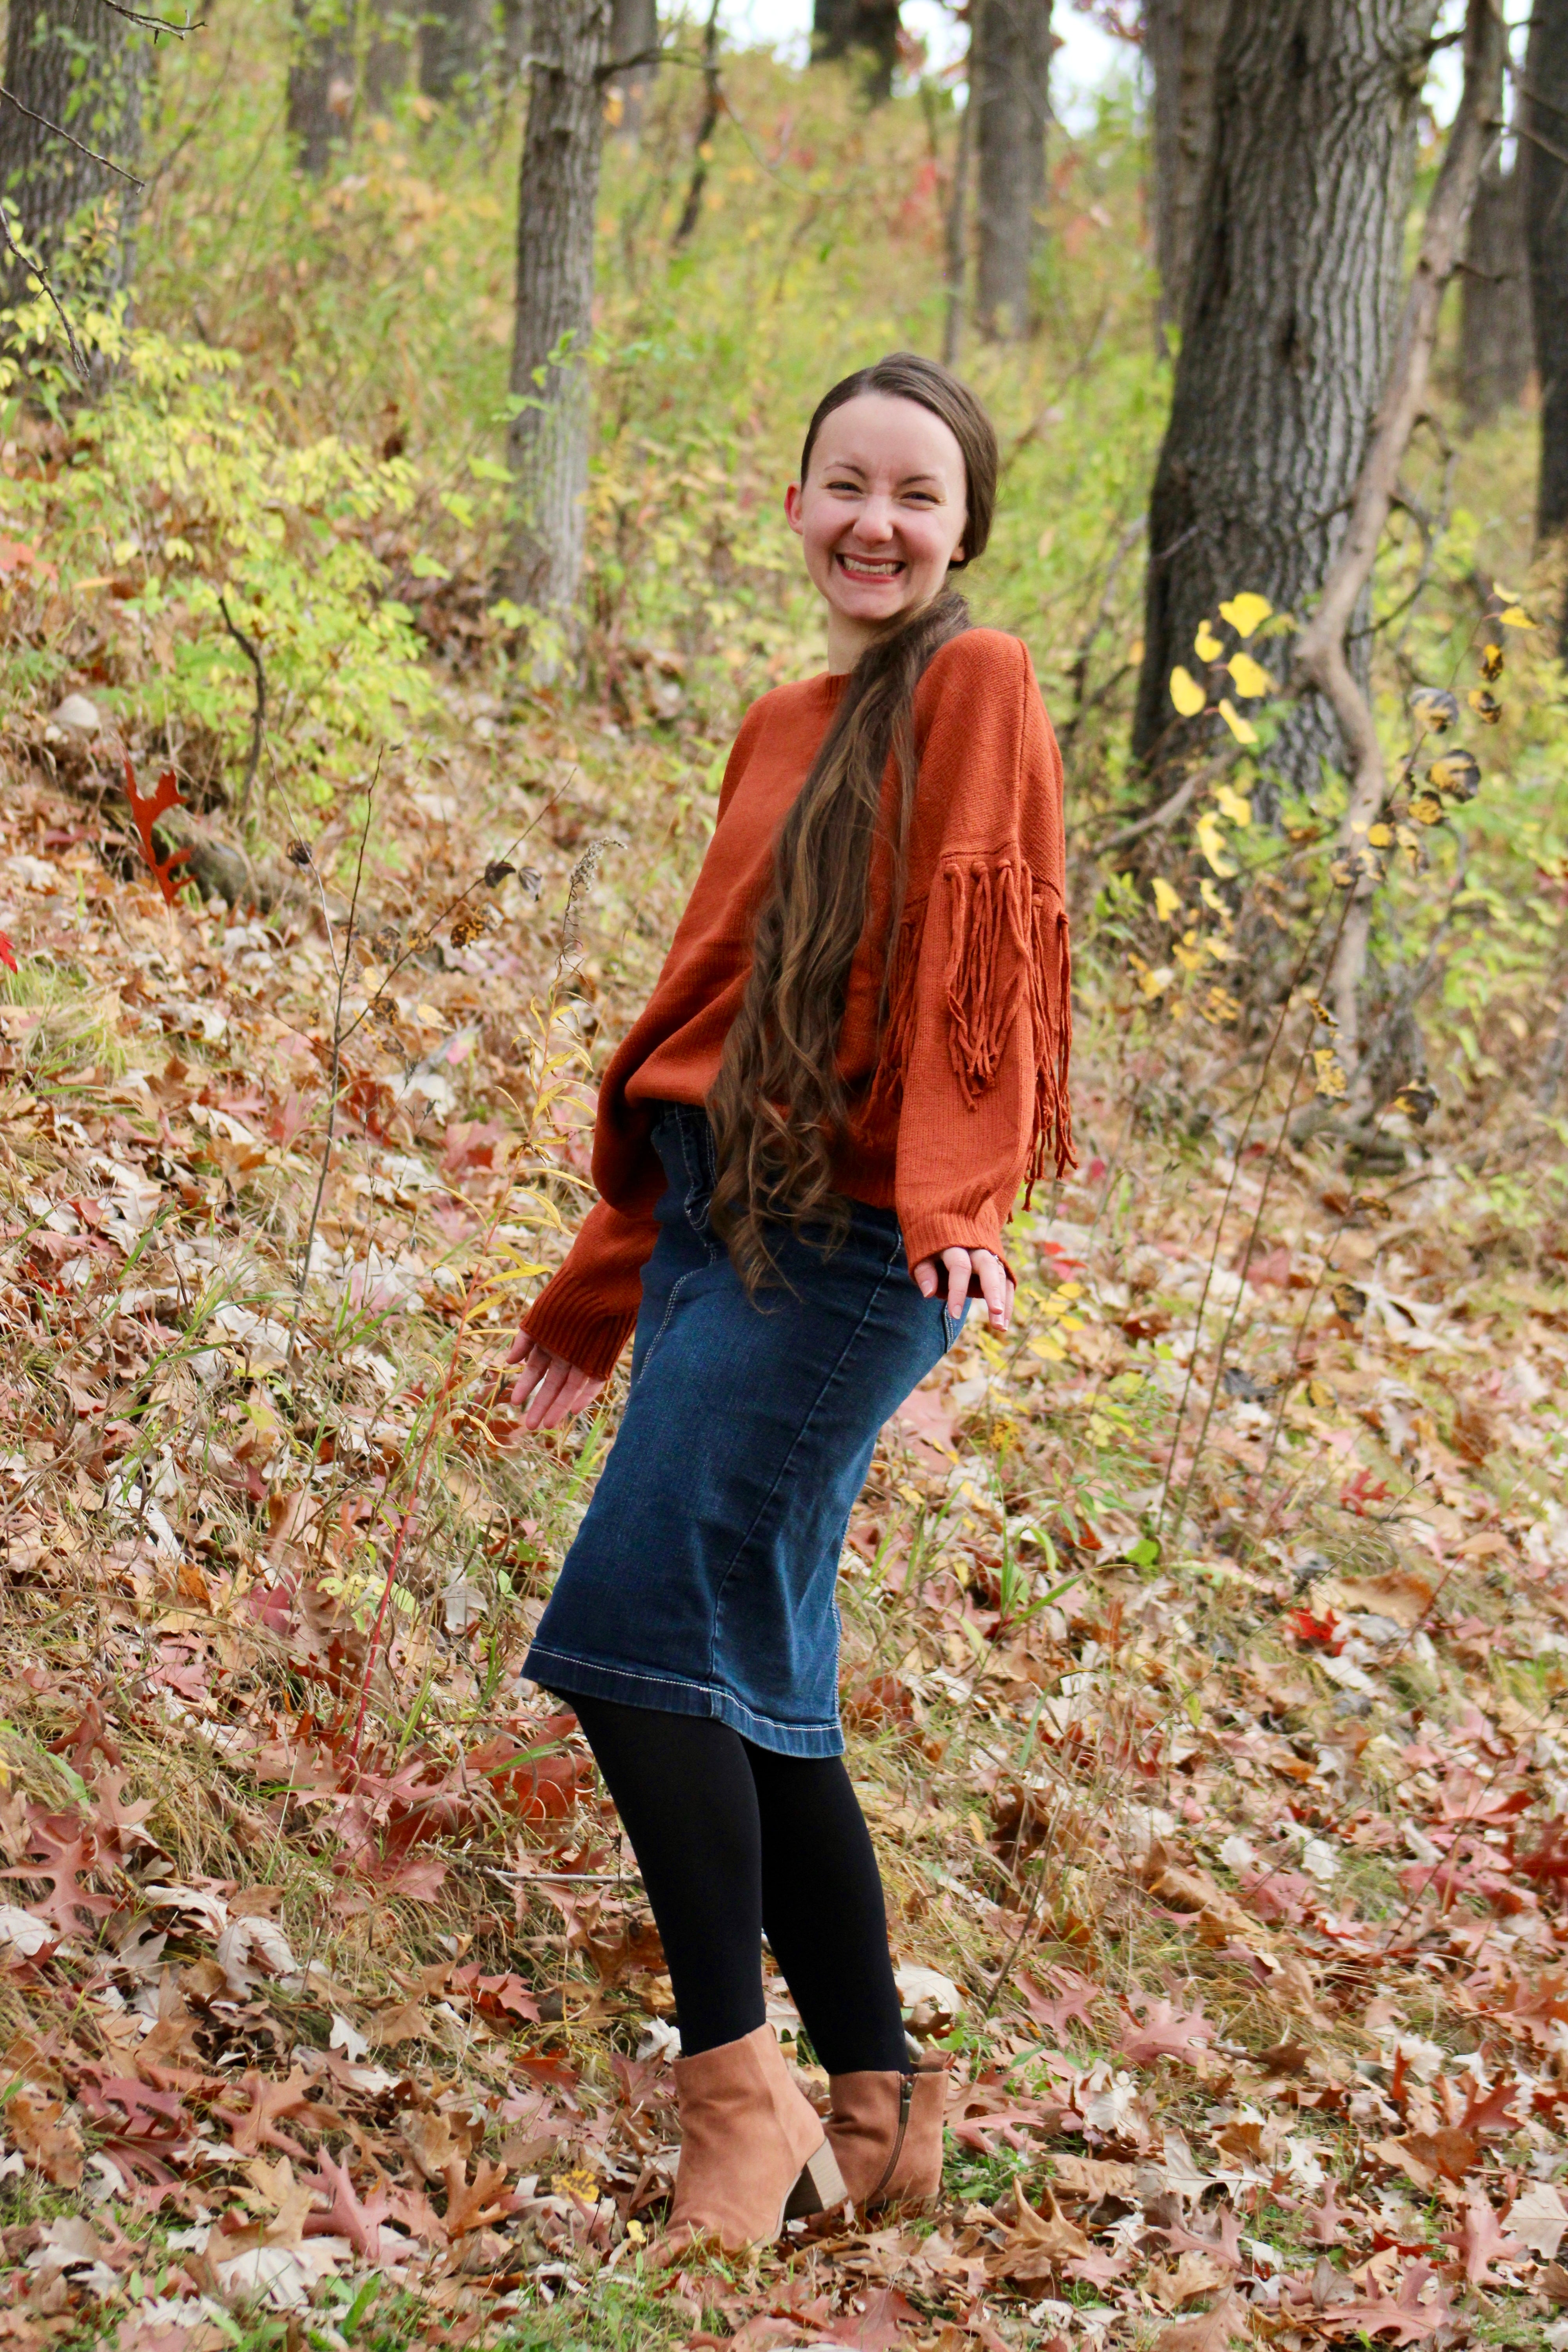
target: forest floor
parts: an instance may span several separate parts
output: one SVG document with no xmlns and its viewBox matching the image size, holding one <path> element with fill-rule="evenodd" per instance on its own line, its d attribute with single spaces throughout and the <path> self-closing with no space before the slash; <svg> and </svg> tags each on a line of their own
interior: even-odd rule
<svg viewBox="0 0 1568 2352">
<path fill-rule="evenodd" d="M 1130 1066 L 1112 1022 L 1083 1021 L 1075 1082 L 1080 1169 L 1013 1226 L 1024 1282 L 1009 1339 L 969 1335 L 886 1431 L 844 1556 L 844 1700 L 853 1773 L 877 1837 L 910 2030 L 951 2058 L 947 2175 L 934 2215 L 805 2227 L 746 2263 L 647 2264 L 674 2158 L 668 1984 L 633 1867 L 573 1726 L 516 1669 L 615 1422 L 524 1437 L 498 1376 L 521 1300 L 562 1251 L 584 1193 L 590 1058 L 646 991 L 712 808 L 637 731 L 541 696 L 520 712 L 449 688 L 445 761 L 384 767 L 349 947 L 350 836 L 276 851 L 270 905 L 168 904 L 102 797 L 115 763 L 106 738 L 14 725 L 0 815 L 0 873 L 18 966 L 0 1007 L 0 1496 L 6 1641 L 0 1660 L 2 2345 L 215 2352 L 221 2346 L 464 2344 L 895 2347 L 1568 2344 L 1568 1513 L 1563 1499 L 1568 1240 L 1530 1184 L 1552 1131 L 1514 1110 L 1463 1154 L 1394 1113 L 1380 1171 L 1353 1179 L 1283 1137 L 1277 1103 L 1183 1112 L 1152 1051 Z M 769 2012 L 818 2095 L 824 2082 L 776 1979 Z M 323 1118 L 336 1058 L 342 1101 L 323 1184 Z"/>
</svg>

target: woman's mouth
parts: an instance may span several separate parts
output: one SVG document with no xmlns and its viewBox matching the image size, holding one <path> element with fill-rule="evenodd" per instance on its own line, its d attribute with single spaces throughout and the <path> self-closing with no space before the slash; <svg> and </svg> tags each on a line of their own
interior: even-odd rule
<svg viewBox="0 0 1568 2352">
<path fill-rule="evenodd" d="M 896 580 L 905 568 L 900 559 L 873 559 L 864 558 L 840 551 L 835 555 L 835 561 L 849 578 L 868 583 L 884 583 Z"/>
</svg>

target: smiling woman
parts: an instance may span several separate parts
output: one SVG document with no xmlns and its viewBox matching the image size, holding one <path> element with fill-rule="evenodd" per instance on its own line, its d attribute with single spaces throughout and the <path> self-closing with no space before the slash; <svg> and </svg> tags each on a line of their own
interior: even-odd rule
<svg viewBox="0 0 1568 2352">
<path fill-rule="evenodd" d="M 972 627 L 949 575 L 985 549 L 995 496 L 996 439 L 980 403 L 944 368 L 899 352 L 833 386 L 814 415 L 785 508 L 828 615 L 828 672 L 765 695 L 748 713 L 728 763 L 712 843 L 652 999 L 604 1075 L 593 1170 L 602 1197 L 512 1350 L 529 1426 L 558 1423 L 595 1397 L 636 1326 L 631 1380 L 620 1432 L 535 1636 L 524 1670 L 574 1707 L 637 1853 L 674 1986 L 683 2052 L 676 2074 L 684 2140 L 670 2237 L 715 2234 L 730 2251 L 777 2233 L 786 2212 L 931 2198 L 942 2169 L 942 2077 L 909 2071 L 875 1856 L 843 1763 L 837 1706 L 837 1563 L 880 1426 L 956 1339 L 973 1294 L 1000 1332 L 1013 1307 L 1001 1231 L 1021 1181 L 1071 1158 L 1066 1086 L 1069 1024 L 1060 763 L 1026 651 L 1015 639 Z M 792 2084 L 763 2012 L 760 1953 L 764 1929 L 832 2084 L 827 2131 Z"/>
</svg>

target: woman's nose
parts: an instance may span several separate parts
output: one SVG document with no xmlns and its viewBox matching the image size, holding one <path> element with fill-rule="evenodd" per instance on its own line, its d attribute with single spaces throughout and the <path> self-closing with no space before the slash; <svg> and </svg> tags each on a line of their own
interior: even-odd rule
<svg viewBox="0 0 1568 2352">
<path fill-rule="evenodd" d="M 853 535 L 860 541 L 884 542 L 893 535 L 894 517 L 890 505 L 885 500 L 871 499 L 866 502 L 856 520 Z"/>
</svg>

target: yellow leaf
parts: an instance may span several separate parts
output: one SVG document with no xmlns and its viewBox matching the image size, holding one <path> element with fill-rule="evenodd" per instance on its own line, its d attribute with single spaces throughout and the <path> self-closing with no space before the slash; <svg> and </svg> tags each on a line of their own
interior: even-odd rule
<svg viewBox="0 0 1568 2352">
<path fill-rule="evenodd" d="M 1216 814 L 1205 811 L 1197 820 L 1195 830 L 1199 850 L 1214 872 L 1222 878 L 1233 877 L 1238 869 L 1224 856 L 1224 838 Z"/>
<path fill-rule="evenodd" d="M 1370 845 L 1376 848 L 1383 848 L 1390 845 L 1394 838 L 1393 831 L 1388 824 L 1380 823 L 1373 825 L 1369 828 L 1367 839 Z"/>
<path fill-rule="evenodd" d="M 1194 649 L 1200 658 L 1205 663 L 1212 663 L 1221 658 L 1224 650 L 1222 642 L 1214 635 L 1206 617 L 1199 627 L 1194 639 Z"/>
<path fill-rule="evenodd" d="M 1222 782 L 1215 788 L 1215 798 L 1219 809 L 1231 822 L 1243 828 L 1249 826 L 1252 820 L 1252 806 L 1249 799 L 1239 793 L 1229 784 Z"/>
<path fill-rule="evenodd" d="M 1440 822 L 1443 813 L 1442 803 L 1434 793 L 1423 791 L 1413 795 L 1409 806 L 1409 815 L 1415 823 L 1425 826 L 1431 826 Z"/>
<path fill-rule="evenodd" d="M 1067 1360 L 1067 1351 L 1060 1342 L 1049 1334 L 1038 1334 L 1027 1342 L 1028 1352 L 1040 1360 L 1058 1363 Z"/>
<path fill-rule="evenodd" d="M 1173 970 L 1169 967 L 1163 967 L 1157 970 L 1144 971 L 1141 977 L 1140 984 L 1142 993 L 1151 1000 L 1160 997 L 1169 989 L 1174 977 Z"/>
<path fill-rule="evenodd" d="M 1273 690 L 1274 681 L 1269 672 L 1247 653 L 1238 653 L 1233 656 L 1228 666 L 1230 674 L 1239 693 L 1249 698 L 1262 697 Z"/>
<path fill-rule="evenodd" d="M 1212 933 L 1205 936 L 1203 944 L 1209 955 L 1218 961 L 1225 962 L 1237 960 L 1238 950 L 1227 940 L 1218 934 Z"/>
<path fill-rule="evenodd" d="M 1533 629 L 1538 625 L 1521 605 L 1511 604 L 1498 616 L 1505 626 L 1524 629 Z"/>
<path fill-rule="evenodd" d="M 1317 1074 L 1315 1091 L 1318 1096 L 1330 1100 L 1344 1098 L 1349 1091 L 1346 1074 L 1332 1047 L 1314 1048 L 1312 1056 Z"/>
<path fill-rule="evenodd" d="M 1178 712 L 1184 717 L 1194 717 L 1205 709 L 1206 694 L 1184 666 L 1178 666 L 1172 672 L 1170 682 L 1171 698 Z"/>
<path fill-rule="evenodd" d="M 1245 745 L 1253 745 L 1258 740 L 1256 730 L 1247 720 L 1238 714 L 1228 698 L 1222 698 L 1218 706 L 1219 714 L 1237 741 Z"/>
<path fill-rule="evenodd" d="M 1173 946 L 1172 953 L 1184 969 L 1189 972 L 1196 971 L 1202 964 L 1202 956 L 1198 951 L 1184 943 L 1177 943 Z"/>
<path fill-rule="evenodd" d="M 1157 917 L 1163 923 L 1171 921 L 1181 905 L 1179 895 L 1162 877 L 1153 878 L 1152 887 Z"/>
<path fill-rule="evenodd" d="M 1251 592 L 1244 592 L 1234 599 L 1219 605 L 1220 614 L 1244 640 L 1251 635 L 1261 623 L 1270 615 L 1274 609 L 1267 598 Z"/>
<path fill-rule="evenodd" d="M 1229 921 L 1231 911 L 1212 880 L 1205 877 L 1200 879 L 1200 894 L 1203 899 L 1214 911 L 1224 919 Z"/>
</svg>

